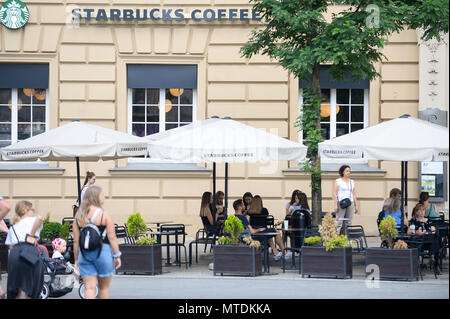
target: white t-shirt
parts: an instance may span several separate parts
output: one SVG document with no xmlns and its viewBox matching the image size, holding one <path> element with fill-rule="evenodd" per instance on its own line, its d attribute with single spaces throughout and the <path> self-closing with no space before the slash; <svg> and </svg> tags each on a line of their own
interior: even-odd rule
<svg viewBox="0 0 450 319">
<path fill-rule="evenodd" d="M 83 187 L 83 188 L 80 195 L 80 203 L 81 205 L 81 201 L 82 203 L 86 190 L 87 192 L 88 186 L 87 186 Z"/>
<path fill-rule="evenodd" d="M 14 245 L 18 243 L 16 239 L 18 238 L 20 242 L 25 242 L 25 240 L 26 234 L 30 233 L 33 227 L 35 220 L 37 217 L 35 216 L 33 217 L 27 217 L 21 220 L 17 223 L 13 225 L 9 228 L 9 231 L 6 239 L 5 242 L 6 245 Z M 41 225 L 38 229 L 35 234 L 35 236 L 39 237 L 41 231 L 43 226 Z M 17 234 L 17 238 L 16 238 L 16 234 Z"/>
<path fill-rule="evenodd" d="M 336 181 L 338 188 L 337 198 L 338 202 L 346 198 L 349 198 L 352 202 L 354 201 L 353 197 L 354 181 L 350 179 L 349 183 L 344 182 L 341 178 L 337 178 Z"/>
</svg>

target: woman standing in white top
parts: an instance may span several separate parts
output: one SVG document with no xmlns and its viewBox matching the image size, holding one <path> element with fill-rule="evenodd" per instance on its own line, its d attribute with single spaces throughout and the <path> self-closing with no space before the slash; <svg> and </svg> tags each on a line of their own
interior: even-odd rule
<svg viewBox="0 0 450 319">
<path fill-rule="evenodd" d="M 8 260 L 7 299 L 20 298 L 23 291 L 27 299 L 31 298 L 36 299 L 38 298 L 42 289 L 44 280 L 44 268 L 43 264 L 39 259 L 39 252 L 36 246 L 42 226 L 43 220 L 42 216 L 34 216 L 34 210 L 31 203 L 27 201 L 19 201 L 16 205 L 15 210 L 16 214 L 14 218 L 6 239 L 5 244 L 10 246 L 10 252 Z M 31 263 L 23 259 L 19 254 L 22 249 L 26 250 L 36 258 L 37 262 Z"/>
<path fill-rule="evenodd" d="M 80 197 L 80 207 L 81 205 L 82 200 L 83 202 L 84 195 L 87 189 L 95 183 L 96 179 L 95 173 L 87 171 L 86 176 L 82 189 Z"/>
<path fill-rule="evenodd" d="M 354 181 L 350 179 L 351 170 L 349 165 L 342 165 L 339 170 L 340 178 L 335 180 L 333 195 L 334 207 L 338 224 L 337 230 L 339 235 L 343 222 L 342 218 L 349 219 L 345 221 L 347 225 L 351 225 L 354 214 L 359 214 L 359 209 L 355 189 L 355 185 Z M 340 208 L 339 202 L 346 198 L 350 199 L 351 205 L 345 208 Z"/>
</svg>

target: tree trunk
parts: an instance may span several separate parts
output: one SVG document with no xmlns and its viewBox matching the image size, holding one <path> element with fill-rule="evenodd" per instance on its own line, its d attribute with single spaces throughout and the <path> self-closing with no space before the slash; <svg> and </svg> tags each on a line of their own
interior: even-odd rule
<svg viewBox="0 0 450 319">
<path fill-rule="evenodd" d="M 313 174 L 311 176 L 311 192 L 312 196 L 311 200 L 312 204 L 312 219 L 313 225 L 318 226 L 321 222 L 322 205 L 321 182 L 321 174 L 319 173 Z M 312 90 L 314 94 L 321 94 L 320 83 L 320 64 L 316 64 L 313 69 L 312 78 Z M 313 169 L 319 172 L 321 168 L 320 158 L 317 150 L 313 150 L 310 155 L 311 165 Z M 320 106 L 317 111 L 316 126 L 320 132 L 321 125 L 320 122 Z"/>
</svg>

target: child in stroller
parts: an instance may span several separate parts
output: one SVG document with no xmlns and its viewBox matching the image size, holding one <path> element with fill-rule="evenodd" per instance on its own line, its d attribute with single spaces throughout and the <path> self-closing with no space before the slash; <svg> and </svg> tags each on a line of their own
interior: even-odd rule
<svg viewBox="0 0 450 319">
<path fill-rule="evenodd" d="M 54 247 L 57 246 L 52 243 L 55 253 L 51 256 L 56 258 L 49 258 L 49 254 L 47 248 L 42 245 L 38 245 L 41 259 L 44 265 L 45 272 L 45 276 L 43 288 L 41 292 L 40 299 L 46 299 L 50 297 L 57 298 L 72 292 L 73 288 L 79 287 L 78 292 L 80 297 L 84 299 L 84 284 L 78 273 L 72 265 L 68 262 L 69 256 L 68 251 L 64 255 L 60 254 L 66 252 Z M 57 256 L 61 255 L 61 257 Z"/>
</svg>

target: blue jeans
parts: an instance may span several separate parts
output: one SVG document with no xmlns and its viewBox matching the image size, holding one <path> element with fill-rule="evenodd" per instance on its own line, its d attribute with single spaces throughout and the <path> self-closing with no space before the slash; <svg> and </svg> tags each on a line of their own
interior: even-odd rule
<svg viewBox="0 0 450 319">
<path fill-rule="evenodd" d="M 114 260 L 112 254 L 112 250 L 109 244 L 103 244 L 100 255 L 97 259 L 98 250 L 84 252 L 86 259 L 83 255 L 79 249 L 79 254 L 78 263 L 81 277 L 95 276 L 100 277 L 111 277 L 114 273 Z"/>
</svg>

